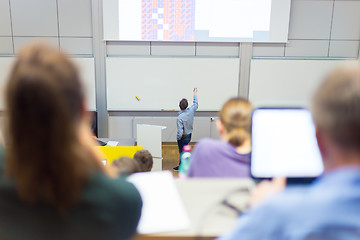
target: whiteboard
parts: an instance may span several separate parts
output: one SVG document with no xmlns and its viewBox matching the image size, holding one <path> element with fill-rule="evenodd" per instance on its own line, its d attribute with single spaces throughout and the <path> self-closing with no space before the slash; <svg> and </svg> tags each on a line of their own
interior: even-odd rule
<svg viewBox="0 0 360 240">
<path fill-rule="evenodd" d="M 5 96 L 5 86 L 13 63 L 15 58 L 11 57 L 0 57 L 0 110 L 4 110 L 5 108 L 4 98 Z"/>
<path fill-rule="evenodd" d="M 239 66 L 240 62 L 239 58 L 110 58 L 106 60 L 107 92 L 107 105 L 109 111 L 119 110 L 136 111 L 145 111 L 178 110 L 179 101 L 183 98 L 187 98 L 190 106 L 192 103 L 192 92 L 194 87 L 199 88 L 199 111 L 218 111 L 226 100 L 230 98 L 238 95 L 239 76 Z M 139 100 L 135 97 L 138 96 Z"/>
<path fill-rule="evenodd" d="M 87 104 L 88 106 L 88 110 L 92 111 L 96 111 L 96 105 L 95 82 L 95 73 L 94 58 L 71 58 L 77 65 L 79 69 L 81 78 L 84 84 Z M 4 90 L 6 82 L 12 66 L 15 60 L 15 57 L 0 57 L 0 91 L 1 95 L 0 100 L 0 110 L 4 110 Z"/>
<path fill-rule="evenodd" d="M 96 97 L 95 76 L 95 67 L 94 58 L 72 58 L 72 59 L 78 66 L 80 73 L 81 80 L 83 81 L 86 98 L 88 109 L 88 110 L 92 111 L 96 111 Z"/>
<path fill-rule="evenodd" d="M 301 107 L 309 107 L 314 92 L 318 86 L 324 79 L 324 78 L 332 68 L 338 65 L 355 61 L 347 60 L 296 60 L 252 59 L 251 64 L 249 90 L 249 99 L 256 107 L 265 106 Z"/>
</svg>

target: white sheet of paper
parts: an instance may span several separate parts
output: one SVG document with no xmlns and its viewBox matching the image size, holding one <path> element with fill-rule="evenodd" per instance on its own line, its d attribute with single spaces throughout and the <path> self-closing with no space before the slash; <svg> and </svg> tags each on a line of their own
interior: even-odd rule
<svg viewBox="0 0 360 240">
<path fill-rule="evenodd" d="M 173 176 L 170 171 L 164 171 L 160 172 L 135 173 L 128 177 L 128 181 L 134 184 L 140 193 L 143 202 L 142 215 L 137 229 L 140 234 L 148 234 L 183 230 L 190 227 L 190 222 L 184 205 L 175 184 Z"/>
<path fill-rule="evenodd" d="M 107 146 L 117 146 L 119 142 L 117 141 L 108 141 L 106 145 Z"/>
</svg>

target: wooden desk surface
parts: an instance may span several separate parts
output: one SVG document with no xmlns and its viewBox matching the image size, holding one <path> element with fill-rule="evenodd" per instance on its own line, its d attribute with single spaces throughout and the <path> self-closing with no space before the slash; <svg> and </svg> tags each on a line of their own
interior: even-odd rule
<svg viewBox="0 0 360 240">
<path fill-rule="evenodd" d="M 134 240 L 153 240 L 157 239 L 162 240 L 170 240 L 209 239 L 213 239 L 231 229 L 235 226 L 237 215 L 233 210 L 222 205 L 221 202 L 226 198 L 235 194 L 233 193 L 240 189 L 252 188 L 255 185 L 251 179 L 177 179 L 176 184 L 183 201 L 191 223 L 191 228 L 181 231 L 164 233 L 147 235 L 138 235 Z M 239 193 L 235 201 L 238 207 L 245 206 L 248 200 L 249 193 Z"/>
</svg>

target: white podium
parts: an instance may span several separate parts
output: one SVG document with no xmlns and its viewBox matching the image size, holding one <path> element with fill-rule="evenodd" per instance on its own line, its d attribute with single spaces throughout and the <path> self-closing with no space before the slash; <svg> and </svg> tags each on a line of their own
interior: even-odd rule
<svg viewBox="0 0 360 240">
<path fill-rule="evenodd" d="M 165 126 L 161 126 L 144 124 L 137 124 L 137 144 L 138 146 L 142 146 L 144 150 L 147 150 L 152 154 L 153 158 L 153 166 L 152 171 L 162 171 L 162 130 L 166 129 L 166 127 Z"/>
</svg>

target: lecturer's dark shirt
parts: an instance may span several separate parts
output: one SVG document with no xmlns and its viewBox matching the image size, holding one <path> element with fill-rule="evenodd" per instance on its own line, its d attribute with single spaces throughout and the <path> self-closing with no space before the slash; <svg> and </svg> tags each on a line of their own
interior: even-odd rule
<svg viewBox="0 0 360 240">
<path fill-rule="evenodd" d="M 140 217 L 142 205 L 141 197 L 138 192 L 132 184 L 126 182 L 124 178 L 112 179 L 108 177 L 103 173 L 99 172 L 92 175 L 90 180 L 82 192 L 80 203 L 66 214 L 62 216 L 53 208 L 44 203 L 35 205 L 30 205 L 20 200 L 18 196 L 13 182 L 6 181 L 3 174 L 4 158 L 4 149 L 0 146 L 0 239 L 5 239 L 9 240 L 16 239 L 72 239 L 76 240 L 87 239 L 94 239 L 98 240 L 109 239 L 128 239 L 136 232 L 136 228 Z"/>
</svg>

